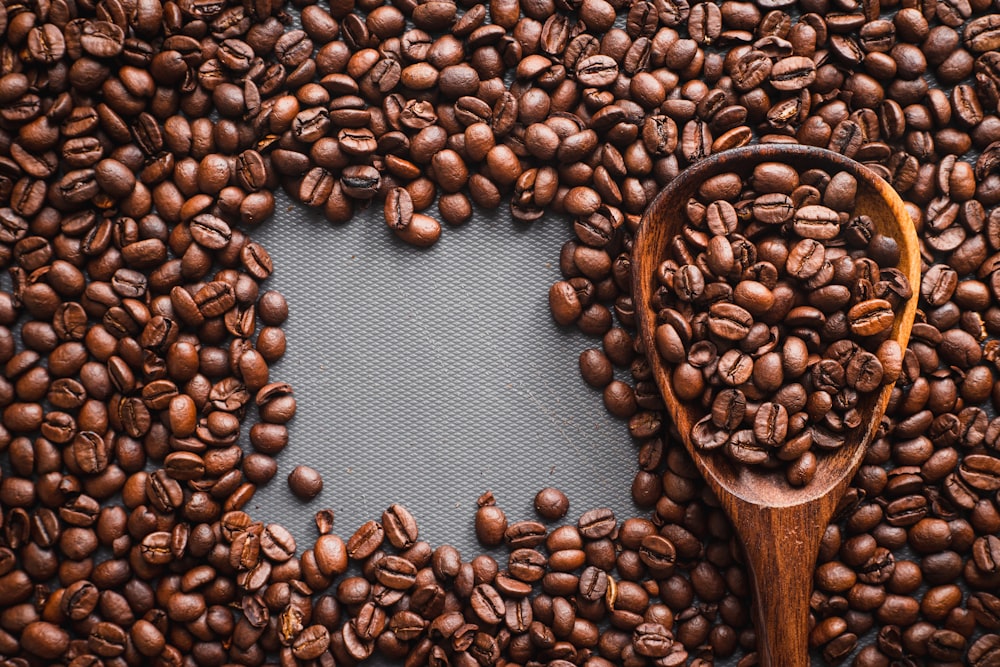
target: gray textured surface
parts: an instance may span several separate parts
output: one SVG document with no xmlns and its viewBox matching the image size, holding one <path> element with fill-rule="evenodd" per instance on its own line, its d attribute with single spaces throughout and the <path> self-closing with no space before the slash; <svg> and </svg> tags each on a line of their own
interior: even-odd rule
<svg viewBox="0 0 1000 667">
<path fill-rule="evenodd" d="M 361 213 L 345 226 L 333 227 L 312 211 L 290 206 L 282 194 L 276 218 L 251 234 L 271 252 L 276 269 L 266 286 L 284 293 L 289 302 L 288 353 L 272 370 L 272 379 L 290 382 L 296 391 L 299 411 L 290 425 L 291 444 L 279 457 L 279 475 L 251 501 L 255 517 L 287 524 L 304 549 L 315 539 L 314 511 L 328 506 L 336 512 L 336 531 L 345 536 L 393 502 L 405 504 L 420 522 L 421 536 L 433 545 L 452 543 L 466 556 L 479 552 L 471 525 L 477 496 L 491 489 L 511 520 L 534 517 L 531 501 L 536 490 L 551 484 L 566 490 L 571 502 L 570 519 L 590 507 L 609 506 L 622 516 L 635 511 L 628 492 L 636 467 L 634 448 L 624 424 L 607 416 L 599 393 L 582 383 L 576 365 L 580 351 L 599 342 L 555 326 L 547 310 L 547 289 L 558 276 L 558 248 L 571 235 L 566 221 L 556 216 L 527 227 L 514 226 L 503 210 L 492 216 L 479 216 L 462 228 L 446 228 L 438 245 L 422 252 L 399 243 L 383 225 L 380 207 Z M 324 474 L 324 492 L 311 503 L 302 503 L 289 494 L 284 478 L 296 463 L 310 464 Z"/>
</svg>

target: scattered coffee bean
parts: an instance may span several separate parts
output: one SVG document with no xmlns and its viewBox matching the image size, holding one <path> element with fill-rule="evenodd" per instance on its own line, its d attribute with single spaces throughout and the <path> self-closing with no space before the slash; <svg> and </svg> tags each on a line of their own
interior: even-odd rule
<svg viewBox="0 0 1000 667">
<path fill-rule="evenodd" d="M 543 518 L 550 521 L 561 519 L 565 516 L 569 509 L 569 500 L 563 492 L 556 488 L 548 487 L 539 491 L 536 495 L 534 501 L 534 507 L 537 513 Z"/>
<path fill-rule="evenodd" d="M 298 465 L 288 474 L 288 485 L 293 494 L 302 499 L 306 500 L 310 500 L 316 497 L 322 491 L 323 485 L 323 481 L 321 475 L 314 469 L 308 466 L 302 465 Z"/>
<path fill-rule="evenodd" d="M 475 530 L 477 539 L 485 546 L 496 546 L 502 543 L 508 526 L 506 515 L 497 505 L 492 493 L 486 492 L 477 501 L 478 507 L 475 518 Z"/>
</svg>

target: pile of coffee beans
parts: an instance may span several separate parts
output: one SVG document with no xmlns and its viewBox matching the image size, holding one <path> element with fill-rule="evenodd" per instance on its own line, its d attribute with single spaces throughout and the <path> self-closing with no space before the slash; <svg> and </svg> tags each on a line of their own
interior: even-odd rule
<svg viewBox="0 0 1000 667">
<path fill-rule="evenodd" d="M 322 595 L 312 606 L 301 591 L 283 589 L 282 616 L 290 614 L 300 632 L 290 633 L 286 618 L 279 619 L 279 638 L 296 659 L 315 658 L 329 650 L 336 664 L 356 664 L 376 652 L 409 665 L 430 664 L 484 665 L 541 662 L 563 666 L 584 662 L 595 667 L 629 664 L 683 665 L 689 662 L 685 624 L 674 635 L 675 617 L 670 605 L 653 599 L 643 581 L 646 572 L 665 578 L 673 573 L 676 553 L 673 545 L 648 518 L 631 518 L 619 523 L 612 511 L 603 507 L 583 513 L 577 522 L 549 529 L 539 521 L 525 520 L 509 523 L 490 492 L 481 498 L 474 526 L 486 545 L 507 544 L 506 562 L 484 554 L 464 561 L 456 548 L 446 545 L 434 549 L 419 538 L 417 522 L 403 506 L 393 505 L 384 512 L 380 521 L 367 521 L 346 542 L 326 532 L 302 558 L 304 581 L 312 590 L 332 589 L 334 576 L 344 574 L 352 561 L 360 565 L 360 573 L 339 579 L 334 592 Z M 223 518 L 223 523 L 250 524 L 246 515 L 239 511 Z M 265 629 L 238 635 L 240 642 L 253 643 Z M 731 644 L 736 640 L 731 633 L 720 637 Z M 548 495 L 566 496 L 551 488 Z M 348 621 L 337 628 L 341 615 Z"/>
<path fill-rule="evenodd" d="M 548 294 L 554 320 L 598 338 L 601 343 L 580 353 L 583 381 L 601 391 L 608 411 L 626 421 L 636 442 L 639 467 L 631 491 L 637 505 L 651 508 L 663 532 L 678 523 L 702 542 L 694 560 L 722 575 L 731 593 L 732 561 L 720 554 L 729 537 L 712 526 L 718 507 L 682 454 L 652 376 L 644 348 L 637 342 L 630 276 L 635 212 L 604 189 L 604 172 L 620 153 L 626 167 L 614 184 L 644 204 L 683 166 L 743 141 L 795 142 L 829 148 L 866 163 L 899 191 L 920 237 L 923 265 L 917 322 L 876 439 L 825 537 L 814 582 L 812 647 L 829 663 L 862 667 L 913 664 L 992 665 L 1000 639 L 1000 569 L 992 559 L 1000 526 L 1000 437 L 998 368 L 1000 323 L 1000 199 L 997 41 L 988 46 L 977 38 L 997 22 L 995 6 L 976 1 L 870 2 L 803 0 L 792 3 L 654 3 L 658 19 L 677 31 L 677 40 L 653 33 L 647 70 L 632 73 L 629 85 L 609 106 L 627 109 L 652 84 L 657 102 L 642 122 L 642 143 L 619 147 L 612 132 L 595 130 L 604 141 L 588 187 L 599 194 L 598 208 L 619 208 L 623 221 L 606 241 L 579 215 L 559 260 L 562 277 Z M 709 624 L 720 623 L 719 608 L 698 601 L 692 606 Z M 647 73 L 661 83 L 675 75 L 663 101 Z M 752 648 L 752 634 L 741 626 L 741 648 Z M 634 32 L 623 43 L 633 46 L 644 38 Z"/>
<path fill-rule="evenodd" d="M 355 664 L 377 651 L 408 664 L 709 665 L 728 656 L 755 663 L 747 581 L 729 524 L 673 437 L 642 351 L 635 346 L 629 252 L 639 216 L 656 192 L 683 168 L 711 153 L 755 141 L 797 141 L 832 148 L 874 167 L 903 195 L 925 246 L 921 310 L 884 423 L 823 545 L 815 581 L 813 645 L 829 662 L 992 665 L 1000 649 L 1000 528 L 996 365 L 1000 349 L 1000 212 L 1000 34 L 995 6 L 983 0 L 732 0 L 693 4 L 685 0 L 350 0 L 246 0 L 10 0 L 0 4 L 0 336 L 3 477 L 0 481 L 0 660 L 9 665 Z M 506 209 L 521 224 L 554 212 L 571 216 L 573 236 L 559 256 L 563 278 L 549 292 L 554 318 L 603 340 L 581 356 L 581 370 L 638 442 L 639 469 L 631 493 L 648 517 L 620 522 L 600 509 L 570 527 L 545 531 L 543 553 L 537 525 L 500 528 L 502 512 L 485 496 L 477 515 L 488 543 L 507 539 L 514 548 L 505 570 L 484 557 L 456 562 L 446 547 L 397 546 L 409 529 L 398 509 L 345 542 L 332 533 L 332 513 L 318 513 L 319 539 L 301 554 L 288 531 L 244 513 L 257 488 L 274 480 L 296 406 L 294 390 L 269 372 L 285 351 L 286 301 L 262 286 L 275 267 L 250 230 L 274 214 L 277 186 L 337 224 L 380 202 L 389 230 L 404 241 L 425 247 L 480 209 Z M 312 496 L 322 481 L 305 467 L 289 479 L 297 494 Z M 366 581 L 341 586 L 353 557 Z M 548 496 L 538 506 L 554 516 L 563 500 Z M 392 545 L 363 556 L 380 532 Z"/>
<path fill-rule="evenodd" d="M 895 239 L 878 233 L 870 217 L 853 213 L 859 185 L 854 175 L 843 170 L 832 174 L 815 168 L 801 172 L 777 161 L 756 164 L 748 180 L 731 171 L 706 178 L 686 204 L 682 223 L 655 275 L 660 286 L 652 298 L 658 324 L 655 331 L 656 350 L 670 368 L 673 392 L 681 401 L 694 402 L 703 416 L 691 428 L 692 445 L 705 452 L 719 450 L 739 464 L 767 468 L 784 467 L 786 480 L 795 487 L 808 484 L 816 474 L 816 453 L 835 451 L 863 424 L 860 401 L 900 377 L 903 352 L 891 335 L 896 313 L 914 293 L 908 279 L 898 268 L 901 251 Z"/>
</svg>

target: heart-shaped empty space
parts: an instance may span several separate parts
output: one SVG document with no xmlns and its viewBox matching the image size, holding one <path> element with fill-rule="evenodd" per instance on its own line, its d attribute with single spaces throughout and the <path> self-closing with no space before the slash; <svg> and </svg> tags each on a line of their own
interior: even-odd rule
<svg viewBox="0 0 1000 667">
<path fill-rule="evenodd" d="M 315 539 L 314 511 L 328 507 L 336 512 L 336 532 L 344 536 L 397 501 L 414 513 L 424 538 L 434 546 L 453 543 L 467 558 L 480 551 L 473 532 L 475 501 L 483 491 L 492 490 L 511 521 L 536 518 L 531 506 L 535 492 L 548 485 L 565 490 L 571 502 L 569 520 L 592 507 L 611 507 L 622 517 L 636 512 L 628 493 L 635 470 L 634 446 L 623 423 L 607 415 L 598 392 L 584 385 L 577 368 L 579 352 L 601 342 L 555 326 L 548 311 L 547 286 L 559 279 L 558 253 L 567 233 L 564 221 L 556 216 L 529 227 L 513 227 L 505 213 L 474 218 L 466 227 L 448 231 L 434 248 L 420 251 L 398 241 L 384 226 L 378 210 L 363 212 L 344 227 L 332 227 L 311 210 L 288 206 L 282 194 L 276 217 L 250 234 L 270 251 L 276 269 L 264 288 L 278 290 L 289 300 L 288 353 L 271 368 L 271 379 L 293 385 L 299 408 L 290 425 L 290 446 L 278 456 L 279 473 L 271 483 L 258 491 L 248 508 L 258 520 L 277 521 L 291 529 L 304 549 Z M 307 505 L 290 494 L 284 478 L 296 464 L 311 465 L 323 474 L 324 491 Z"/>
</svg>

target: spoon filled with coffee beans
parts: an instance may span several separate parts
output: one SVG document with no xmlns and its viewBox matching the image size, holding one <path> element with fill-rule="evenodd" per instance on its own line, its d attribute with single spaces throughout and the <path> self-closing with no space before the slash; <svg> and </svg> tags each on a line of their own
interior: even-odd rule
<svg viewBox="0 0 1000 667">
<path fill-rule="evenodd" d="M 814 566 L 824 531 L 879 428 L 903 359 L 916 310 L 920 280 L 920 254 L 913 224 L 895 190 L 868 168 L 835 152 L 794 144 L 758 144 L 715 154 L 688 167 L 661 192 L 644 214 L 633 251 L 633 281 L 640 332 L 657 382 L 681 440 L 737 529 L 752 576 L 761 665 L 789 667 L 808 665 L 808 615 Z"/>
</svg>

